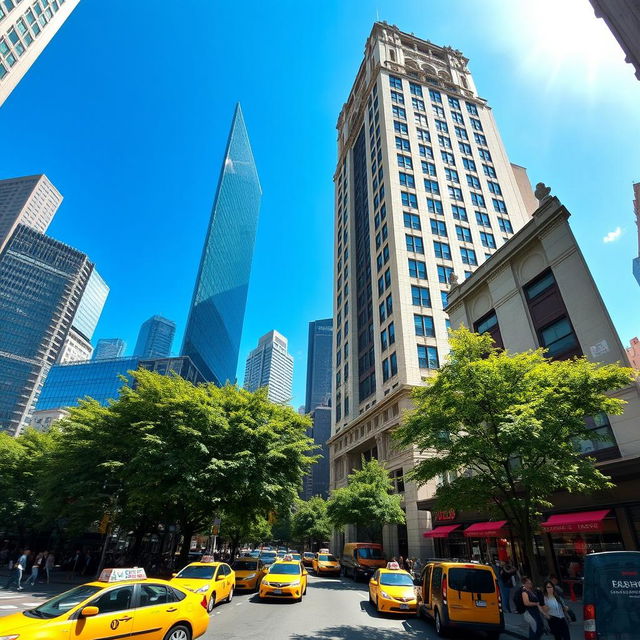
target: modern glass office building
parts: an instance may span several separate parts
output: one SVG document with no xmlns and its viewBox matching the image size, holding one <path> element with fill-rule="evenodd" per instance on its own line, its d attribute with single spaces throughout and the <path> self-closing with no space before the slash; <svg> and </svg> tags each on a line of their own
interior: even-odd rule
<svg viewBox="0 0 640 640">
<path fill-rule="evenodd" d="M 72 324 L 74 328 L 90 341 L 92 338 L 102 312 L 105 303 L 110 290 L 108 286 L 95 268 L 92 271 L 81 299 Z"/>
<path fill-rule="evenodd" d="M 207 380 L 223 385 L 227 380 L 235 382 L 238 356 L 262 192 L 240 104 L 236 108 L 208 228 L 194 291 L 181 353 L 190 357 Z"/>
<path fill-rule="evenodd" d="M 332 385 L 332 356 L 333 320 L 329 318 L 315 321 L 309 323 L 306 390 L 305 413 L 309 413 L 319 406 L 330 404 Z"/>
<path fill-rule="evenodd" d="M 121 358 L 123 355 L 127 344 L 121 338 L 102 338 L 97 341 L 96 347 L 93 353 L 92 360 L 99 360 Z"/>
<path fill-rule="evenodd" d="M 0 430 L 16 433 L 30 413 L 49 368 L 55 363 L 71 324 L 93 266 L 84 254 L 25 225 L 18 225 L 11 238 L 0 255 Z"/>
<path fill-rule="evenodd" d="M 170 356 L 176 326 L 174 322 L 158 315 L 154 315 L 142 324 L 139 333 L 134 351 L 134 355 L 144 358 L 166 358 Z"/>
</svg>

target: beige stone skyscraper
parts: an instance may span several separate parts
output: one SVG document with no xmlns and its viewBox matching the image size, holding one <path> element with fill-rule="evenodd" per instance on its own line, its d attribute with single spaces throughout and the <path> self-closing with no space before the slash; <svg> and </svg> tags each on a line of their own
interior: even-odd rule
<svg viewBox="0 0 640 640">
<path fill-rule="evenodd" d="M 343 486 L 350 471 L 372 456 L 384 461 L 404 502 L 408 525 L 384 528 L 385 552 L 426 558 L 431 550 L 423 534 L 431 525 L 426 511 L 419 510 L 419 503 L 433 494 L 436 485 L 419 488 L 403 478 L 419 458 L 418 452 L 395 449 L 389 435 L 411 404 L 410 392 L 442 364 L 448 352 L 448 319 L 443 310 L 451 281 L 467 277 L 525 224 L 536 205 L 524 168 L 510 164 L 490 108 L 478 92 L 462 52 L 433 44 L 384 23 L 375 23 L 367 42 L 363 61 L 338 120 L 338 160 L 335 175 L 335 228 L 333 425 L 330 443 L 332 488 Z M 348 527 L 342 537 L 353 542 L 359 536 L 354 527 Z M 334 548 L 339 548 L 343 540 L 335 539 Z"/>
<path fill-rule="evenodd" d="M 1 106 L 65 21 L 77 6 L 80 0 L 3 0 L 0 4 L 0 106 Z"/>
</svg>

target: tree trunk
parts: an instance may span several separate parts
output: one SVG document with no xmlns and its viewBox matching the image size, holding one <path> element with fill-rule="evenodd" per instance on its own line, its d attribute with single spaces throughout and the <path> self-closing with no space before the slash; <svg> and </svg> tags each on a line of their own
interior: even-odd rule
<svg viewBox="0 0 640 640">
<path fill-rule="evenodd" d="M 194 524 L 190 522 L 181 523 L 181 531 L 183 540 L 179 557 L 178 564 L 180 569 L 188 564 L 188 558 L 190 550 L 190 542 L 195 532 L 195 528 Z"/>
</svg>

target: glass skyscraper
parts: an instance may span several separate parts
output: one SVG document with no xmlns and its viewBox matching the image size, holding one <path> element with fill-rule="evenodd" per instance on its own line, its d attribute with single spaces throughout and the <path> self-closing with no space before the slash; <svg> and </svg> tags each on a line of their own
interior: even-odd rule
<svg viewBox="0 0 640 640">
<path fill-rule="evenodd" d="M 103 338 L 98 340 L 93 355 L 92 360 L 100 360 L 118 358 L 122 357 L 126 347 L 126 343 L 121 338 Z"/>
<path fill-rule="evenodd" d="M 316 320 L 309 323 L 306 390 L 305 413 L 309 413 L 319 406 L 328 405 L 331 397 L 332 381 L 332 357 L 333 319 Z"/>
<path fill-rule="evenodd" d="M 241 108 L 238 103 L 235 111 L 199 268 L 183 342 L 182 354 L 189 356 L 207 380 L 219 385 L 235 381 L 239 349 L 244 317 L 253 252 L 262 192 Z"/>
<path fill-rule="evenodd" d="M 28 416 L 49 369 L 55 362 L 70 327 L 93 266 L 86 255 L 25 225 L 19 224 L 0 255 L 0 428 L 16 434 Z"/>
<path fill-rule="evenodd" d="M 78 331 L 87 339 L 91 340 L 102 312 L 105 303 L 110 290 L 108 286 L 94 267 L 91 273 L 88 282 L 77 309 L 72 325 Z"/>
<path fill-rule="evenodd" d="M 134 355 L 144 358 L 166 358 L 170 356 L 175 330 L 175 322 L 158 315 L 154 315 L 142 324 L 139 333 L 134 351 Z"/>
</svg>

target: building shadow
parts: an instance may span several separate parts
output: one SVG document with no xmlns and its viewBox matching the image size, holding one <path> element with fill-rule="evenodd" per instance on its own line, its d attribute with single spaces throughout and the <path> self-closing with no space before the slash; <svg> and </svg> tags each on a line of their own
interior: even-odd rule
<svg viewBox="0 0 640 640">
<path fill-rule="evenodd" d="M 293 634 L 289 636 L 289 640 L 314 640 L 318 639 L 333 640 L 400 640 L 410 638 L 419 638 L 422 640 L 427 640 L 428 636 L 425 637 L 424 630 L 410 629 L 383 629 L 366 625 L 341 625 L 326 628 L 316 631 L 311 634 Z"/>
</svg>

